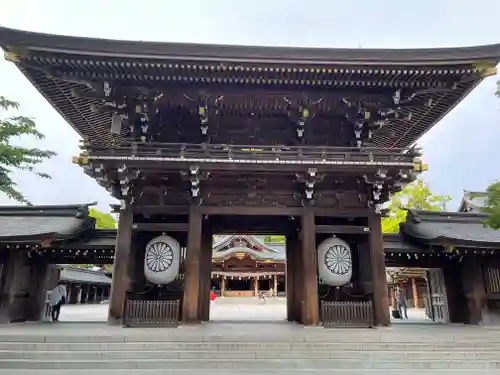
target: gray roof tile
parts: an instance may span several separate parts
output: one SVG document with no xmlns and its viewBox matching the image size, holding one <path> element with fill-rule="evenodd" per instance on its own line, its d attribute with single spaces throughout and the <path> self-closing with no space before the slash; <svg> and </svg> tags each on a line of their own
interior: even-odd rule
<svg viewBox="0 0 500 375">
<path fill-rule="evenodd" d="M 95 271 L 73 267 L 64 267 L 61 271 L 60 280 L 62 281 L 75 282 L 86 283 L 101 284 L 110 285 L 112 278 L 103 273 L 99 271 Z"/>
<path fill-rule="evenodd" d="M 415 210 L 409 210 L 407 221 L 401 224 L 401 229 L 403 233 L 417 240 L 434 243 L 449 243 L 450 241 L 457 245 L 468 246 L 479 245 L 491 247 L 496 247 L 500 246 L 500 231 L 494 230 L 486 227 L 482 224 L 488 215 L 477 213 L 447 212 L 439 212 Z"/>
<path fill-rule="evenodd" d="M 42 239 L 53 239 L 58 240 L 69 239 L 81 236 L 85 232 L 94 227 L 94 219 L 88 216 L 88 205 L 72 205 L 70 206 L 0 206 L 0 242 L 24 242 L 34 241 Z"/>
</svg>

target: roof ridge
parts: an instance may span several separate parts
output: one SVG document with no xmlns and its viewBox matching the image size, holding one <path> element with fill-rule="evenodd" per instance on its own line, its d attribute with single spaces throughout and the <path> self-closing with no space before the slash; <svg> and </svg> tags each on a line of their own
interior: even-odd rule
<svg viewBox="0 0 500 375">
<path fill-rule="evenodd" d="M 330 48 L 320 47 L 313 47 L 230 45 L 219 44 L 140 41 L 96 38 L 49 34 L 16 29 L 4 27 L 0 27 L 0 43 L 3 47 L 10 45 L 19 45 L 36 48 L 47 51 L 64 51 L 70 53 L 94 52 L 101 55 L 106 54 L 110 56 L 137 55 L 159 58 L 164 56 L 193 58 L 210 57 L 220 61 L 230 59 L 247 59 L 293 61 L 305 60 L 310 61 L 367 62 L 376 64 L 403 63 L 436 63 L 450 61 L 494 59 L 497 63 L 500 58 L 500 43 L 476 46 L 406 49 Z"/>
</svg>

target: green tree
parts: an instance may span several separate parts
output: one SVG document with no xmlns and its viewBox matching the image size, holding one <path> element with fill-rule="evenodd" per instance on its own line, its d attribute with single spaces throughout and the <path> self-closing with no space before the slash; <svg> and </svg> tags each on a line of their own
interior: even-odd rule
<svg viewBox="0 0 500 375">
<path fill-rule="evenodd" d="M 485 220 L 485 225 L 493 229 L 500 229 L 500 180 L 488 186 L 486 190 L 487 196 L 485 203 L 485 205 L 482 210 L 490 215 L 486 221 Z M 500 98 L 500 79 L 497 83 L 497 89 L 495 94 Z"/>
<path fill-rule="evenodd" d="M 105 213 L 98 210 L 94 208 L 90 208 L 89 212 L 89 216 L 90 216 L 96 219 L 96 228 L 99 229 L 115 229 L 116 227 L 116 221 L 111 214 Z"/>
<path fill-rule="evenodd" d="M 96 219 L 96 229 L 116 229 L 116 221 L 111 214 L 105 213 L 94 208 L 89 208 L 89 216 L 90 216 Z M 78 264 L 72 266 L 84 269 L 91 269 L 97 265 L 94 264 Z"/>
<path fill-rule="evenodd" d="M 389 212 L 389 216 L 382 219 L 382 231 L 385 233 L 399 233 L 399 224 L 405 221 L 407 212 L 406 209 L 410 208 L 435 211 L 446 210 L 446 203 L 451 200 L 451 196 L 441 195 L 433 195 L 428 186 L 423 180 L 419 178 L 412 183 L 407 185 L 399 192 L 393 196 L 388 206 Z"/>
<path fill-rule="evenodd" d="M 486 226 L 495 229 L 500 229 L 500 181 L 491 184 L 486 190 L 487 197 L 486 198 L 485 205 L 482 209 L 484 212 L 489 214 L 489 216 L 485 222 Z"/>
<path fill-rule="evenodd" d="M 264 237 L 264 243 L 284 243 L 285 241 L 285 236 L 277 235 L 268 235 Z"/>
<path fill-rule="evenodd" d="M 52 158 L 55 154 L 53 151 L 43 150 L 36 148 L 27 148 L 14 145 L 13 141 L 20 137 L 27 136 L 33 136 L 39 140 L 44 138 L 44 135 L 37 130 L 35 121 L 32 118 L 18 115 L 9 116 L 10 113 L 19 111 L 19 103 L 9 100 L 0 95 L 0 190 L 10 198 L 22 203 L 30 204 L 29 200 L 20 191 L 11 176 L 15 169 L 28 171 L 33 173 L 42 178 L 51 178 L 47 174 L 35 171 L 35 167 L 47 159 Z"/>
</svg>

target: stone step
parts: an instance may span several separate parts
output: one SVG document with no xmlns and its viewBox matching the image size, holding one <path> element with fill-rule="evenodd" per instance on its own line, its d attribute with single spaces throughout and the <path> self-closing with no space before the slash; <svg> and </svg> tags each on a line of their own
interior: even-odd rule
<svg viewBox="0 0 500 375">
<path fill-rule="evenodd" d="M 335 369 L 333 372 L 332 369 L 310 369 L 306 370 L 300 369 L 286 369 L 284 370 L 275 369 L 266 371 L 265 375 L 302 375 L 306 374 L 315 375 L 360 375 L 360 369 Z M 160 369 L 141 369 L 141 375 L 200 375 L 200 370 L 178 369 L 170 370 Z M 137 369 L 92 369 L 92 375 L 137 375 Z M 39 369 L 35 370 L 31 369 L 23 369 L 22 375 L 68 375 L 68 371 L 64 369 Z M 362 369 L 362 375 L 401 375 L 401 369 Z M 438 375 L 470 375 L 471 370 L 467 369 L 440 369 Z M 217 369 L 215 370 L 204 370 L 202 375 L 235 375 L 235 369 Z M 421 370 L 405 369 L 404 375 L 429 375 L 429 370 Z M 498 370 L 475 370 L 474 373 L 481 375 L 498 375 Z M 71 375 L 89 375 L 88 370 L 76 369 L 71 369 Z M 255 375 L 255 370 L 237 370 L 238 375 Z M 13 369 L 4 370 L 0 369 L 0 375 L 13 375 Z"/>
<path fill-rule="evenodd" d="M 430 360 L 424 361 L 420 360 L 410 361 L 364 361 L 357 359 L 340 359 L 336 360 L 314 359 L 262 359 L 258 360 L 252 359 L 176 359 L 124 360 L 120 359 L 114 360 L 51 360 L 9 359 L 0 361 L 0 369 L 63 369 L 67 370 L 80 369 L 92 370 L 97 369 L 103 370 L 108 369 L 137 369 L 188 370 L 202 370 L 213 369 L 233 369 L 238 371 L 243 370 L 280 370 L 299 369 L 304 371 L 311 369 L 315 370 L 322 369 L 338 370 L 345 369 L 375 369 L 384 370 L 388 369 L 411 370 L 421 369 L 425 370 L 454 369 L 480 370 L 485 369 L 500 369 L 500 359 L 492 361 L 476 360 Z"/>
<path fill-rule="evenodd" d="M 333 342 L 286 342 L 213 342 L 170 342 L 166 341 L 146 342 L 122 342 L 72 342 L 68 343 L 62 342 L 0 342 L 0 350 L 6 350 L 29 351 L 33 350 L 50 351 L 68 351 L 72 350 L 81 351 L 129 351 L 152 350 L 174 351 L 185 350 L 233 351 L 237 350 L 256 351 L 270 351 L 274 350 L 289 351 L 345 351 L 386 351 L 390 350 L 409 351 L 485 351 L 500 351 L 500 342 L 466 342 L 432 343 L 410 343 L 406 342 L 392 343 L 370 342 L 353 343 Z"/>
<path fill-rule="evenodd" d="M 67 361 L 120 360 L 118 359 L 139 361 L 146 360 L 166 360 L 170 359 L 179 360 L 224 360 L 228 359 L 241 360 L 251 359 L 260 360 L 294 360 L 307 360 L 312 359 L 329 360 L 392 361 L 447 361 L 454 360 L 491 361 L 500 360 L 498 350 L 477 352 L 473 351 L 416 351 L 412 352 L 402 351 L 349 351 L 345 350 L 337 351 L 302 351 L 298 350 L 288 351 L 249 351 L 245 350 L 237 351 L 167 351 L 163 350 L 117 351 L 28 351 L 0 350 L 0 360 Z"/>
</svg>

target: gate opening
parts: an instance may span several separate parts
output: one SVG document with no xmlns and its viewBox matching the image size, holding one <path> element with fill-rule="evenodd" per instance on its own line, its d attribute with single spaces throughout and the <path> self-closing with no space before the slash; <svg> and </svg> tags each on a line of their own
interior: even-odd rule
<svg viewBox="0 0 500 375">
<path fill-rule="evenodd" d="M 387 267 L 387 278 L 391 317 L 392 324 L 417 323 L 421 323 L 425 324 L 434 323 L 449 323 L 449 318 L 447 298 L 443 272 L 441 268 L 393 267 Z"/>
</svg>

